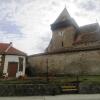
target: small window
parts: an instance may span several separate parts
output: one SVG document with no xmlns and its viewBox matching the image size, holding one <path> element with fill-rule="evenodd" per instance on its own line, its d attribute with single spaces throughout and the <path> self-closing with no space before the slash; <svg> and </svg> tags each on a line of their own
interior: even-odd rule
<svg viewBox="0 0 100 100">
<path fill-rule="evenodd" d="M 63 36 L 63 32 L 59 32 L 59 35 L 62 36 Z"/>
<path fill-rule="evenodd" d="M 21 57 L 19 57 L 19 71 L 23 71 L 23 58 Z"/>
<path fill-rule="evenodd" d="M 63 41 L 62 43 L 62 48 L 63 46 Z"/>
</svg>

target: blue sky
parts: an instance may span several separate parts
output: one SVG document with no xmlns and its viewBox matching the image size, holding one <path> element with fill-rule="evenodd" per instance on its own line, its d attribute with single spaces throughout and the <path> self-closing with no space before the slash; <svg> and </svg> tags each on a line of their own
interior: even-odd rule
<svg viewBox="0 0 100 100">
<path fill-rule="evenodd" d="M 52 36 L 52 33 L 50 29 L 50 24 L 52 24 L 56 19 L 63 9 L 64 9 L 65 5 L 69 12 L 71 16 L 75 19 L 79 26 L 87 24 L 96 22 L 100 22 L 100 0 L 0 0 L 0 42 L 5 42 L 10 43 L 8 42 L 13 42 L 13 46 L 25 52 L 30 55 L 31 54 L 33 54 L 43 52 L 49 43 Z"/>
</svg>

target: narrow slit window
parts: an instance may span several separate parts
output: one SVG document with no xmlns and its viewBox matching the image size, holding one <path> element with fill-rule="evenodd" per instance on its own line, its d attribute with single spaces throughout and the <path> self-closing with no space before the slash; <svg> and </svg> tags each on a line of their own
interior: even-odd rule
<svg viewBox="0 0 100 100">
<path fill-rule="evenodd" d="M 63 46 L 63 41 L 62 43 L 62 48 Z"/>
<path fill-rule="evenodd" d="M 21 57 L 19 57 L 19 71 L 23 71 L 23 58 Z"/>
<path fill-rule="evenodd" d="M 63 32 L 59 32 L 59 35 L 62 36 L 63 36 Z"/>
</svg>

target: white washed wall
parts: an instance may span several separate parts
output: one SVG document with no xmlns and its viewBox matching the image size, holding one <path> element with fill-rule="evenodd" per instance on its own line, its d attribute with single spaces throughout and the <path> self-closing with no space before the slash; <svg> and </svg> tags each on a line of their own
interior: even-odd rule
<svg viewBox="0 0 100 100">
<path fill-rule="evenodd" d="M 8 75 L 7 68 L 8 70 L 8 62 L 18 62 L 18 69 L 16 74 L 16 78 L 17 77 L 21 75 L 25 75 L 25 69 L 26 63 L 25 56 L 21 56 L 13 55 L 6 55 L 5 57 L 5 61 L 4 66 L 3 73 L 7 73 L 5 74 Z M 19 72 L 19 57 L 22 57 L 23 59 L 23 71 Z"/>
</svg>

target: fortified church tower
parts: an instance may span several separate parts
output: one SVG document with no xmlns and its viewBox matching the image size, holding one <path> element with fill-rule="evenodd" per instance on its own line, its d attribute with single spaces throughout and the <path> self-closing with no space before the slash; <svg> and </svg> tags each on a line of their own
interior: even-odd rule
<svg viewBox="0 0 100 100">
<path fill-rule="evenodd" d="M 65 7 L 59 16 L 55 21 L 52 25 L 51 23 L 52 37 L 52 38 L 48 47 L 46 50 L 48 52 L 60 51 L 64 49 L 64 48 L 71 47 L 72 47 L 74 39 L 75 39 L 75 35 L 78 30 L 78 26 L 74 20 L 69 14 L 66 8 Z"/>
<path fill-rule="evenodd" d="M 94 23 L 82 26 L 79 27 L 74 20 L 69 14 L 65 7 L 64 9 L 54 23 L 52 24 L 51 25 L 52 34 L 52 38 L 49 45 L 46 50 L 46 52 L 34 55 L 29 56 L 28 59 L 29 63 L 37 72 L 38 73 L 47 73 L 47 69 L 48 69 L 48 73 L 51 74 L 55 75 L 58 74 L 63 74 L 86 75 L 100 75 L 100 27 L 98 23 Z"/>
</svg>

